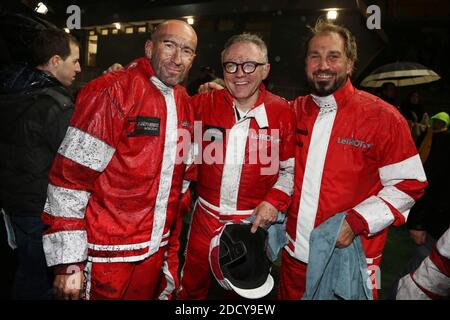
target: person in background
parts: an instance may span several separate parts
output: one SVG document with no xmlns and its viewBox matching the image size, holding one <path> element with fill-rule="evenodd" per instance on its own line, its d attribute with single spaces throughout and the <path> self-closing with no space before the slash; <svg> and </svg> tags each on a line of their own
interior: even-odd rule
<svg viewBox="0 0 450 320">
<path fill-rule="evenodd" d="M 384 83 L 383 83 L 379 90 L 379 97 L 396 108 L 397 109 L 399 109 L 398 100 L 398 90 L 395 84 L 391 82 L 386 82 Z"/>
<path fill-rule="evenodd" d="M 397 300 L 433 300 L 448 299 L 450 296 L 450 227 L 439 239 L 429 255 L 423 261 L 417 269 L 407 274 L 400 280 L 396 297 Z"/>
<path fill-rule="evenodd" d="M 52 274 L 47 268 L 43 249 L 42 234 L 44 227 L 40 217 L 41 213 L 44 208 L 47 190 L 49 170 L 64 137 L 74 110 L 73 99 L 68 89 L 72 84 L 76 76 L 81 70 L 79 60 L 79 44 L 77 40 L 63 31 L 50 29 L 37 32 L 32 44 L 33 61 L 29 63 L 31 67 L 17 66 L 4 69 L 0 74 L 1 84 L 0 109 L 2 122 L 0 149 L 0 189 L 1 201 L 8 220 L 11 224 L 18 251 L 18 266 L 14 281 L 12 299 L 48 299 L 52 298 L 51 291 Z"/>
<path fill-rule="evenodd" d="M 422 134 L 427 130 L 429 119 L 424 107 L 421 102 L 420 95 L 418 91 L 413 91 L 408 95 L 406 100 L 402 103 L 400 107 L 400 111 L 407 121 L 411 129 L 411 132 L 415 141 L 417 141 Z"/>
<path fill-rule="evenodd" d="M 437 241 L 444 233 L 450 225 L 450 204 L 448 200 L 448 184 L 450 180 L 450 173 L 447 166 L 450 162 L 450 133 L 448 129 L 450 118 L 446 112 L 441 112 L 431 117 L 431 125 L 428 129 L 426 136 L 422 142 L 419 151 L 422 160 L 429 184 L 423 197 L 419 199 L 411 210 L 407 220 L 407 224 L 410 235 L 417 247 L 407 264 L 400 274 L 399 278 L 403 277 L 417 269 L 422 262 L 431 252 Z M 398 280 L 394 284 L 390 295 L 390 299 L 395 299 Z"/>
</svg>

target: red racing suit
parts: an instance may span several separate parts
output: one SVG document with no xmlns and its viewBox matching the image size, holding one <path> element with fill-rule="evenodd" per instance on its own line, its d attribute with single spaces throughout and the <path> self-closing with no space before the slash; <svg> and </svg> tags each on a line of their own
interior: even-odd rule
<svg viewBox="0 0 450 320">
<path fill-rule="evenodd" d="M 209 247 L 214 231 L 226 221 L 245 219 L 252 215 L 254 209 L 263 201 L 269 202 L 280 211 L 288 209 L 293 188 L 294 158 L 294 115 L 287 101 L 270 93 L 261 84 L 259 97 L 253 108 L 239 120 L 232 95 L 225 89 L 195 96 L 192 100 L 196 120 L 201 120 L 201 126 L 196 122 L 194 132 L 195 141 L 202 137 L 195 162 L 197 169 L 197 192 L 199 196 L 190 227 L 180 289 L 177 295 L 178 299 L 206 299 L 212 275 L 208 260 Z"/>
<path fill-rule="evenodd" d="M 178 247 L 178 237 L 181 223 L 177 224 L 178 206 L 187 156 L 193 131 L 193 114 L 186 91 L 180 86 L 168 87 L 155 77 L 149 59 L 139 58 L 123 70 L 105 75 L 89 83 L 79 94 L 74 115 L 54 162 L 49 177 L 48 197 L 42 217 L 45 224 L 49 226 L 42 238 L 48 266 L 82 263 L 125 263 L 142 261 L 163 250 L 152 267 L 167 276 L 167 286 L 160 287 L 167 298 L 177 285 Z M 145 276 L 157 278 L 161 275 L 153 273 Z M 111 281 L 112 291 L 119 291 Z M 122 297 L 111 293 L 111 297 L 118 298 Z M 93 291 L 96 287 L 87 285 Z"/>
<path fill-rule="evenodd" d="M 280 287 L 279 296 L 283 299 L 297 299 L 301 297 L 305 279 L 303 263 L 308 263 L 310 234 L 312 230 L 333 215 L 342 212 L 348 212 L 348 223 L 352 226 L 351 220 L 362 226 L 361 238 L 369 266 L 369 271 L 376 271 L 381 261 L 381 257 L 387 235 L 387 227 L 392 224 L 398 226 L 404 223 L 413 204 L 422 195 L 427 184 L 423 168 L 406 121 L 396 109 L 382 100 L 372 95 L 354 88 L 349 80 L 333 94 L 326 97 L 306 96 L 297 98 L 292 104 L 296 114 L 296 144 L 295 183 L 292 204 L 288 214 L 286 228 L 289 244 L 285 247 L 280 274 Z M 299 273 L 295 274 L 293 265 L 298 262 Z M 372 281 L 378 275 L 371 274 Z"/>
</svg>

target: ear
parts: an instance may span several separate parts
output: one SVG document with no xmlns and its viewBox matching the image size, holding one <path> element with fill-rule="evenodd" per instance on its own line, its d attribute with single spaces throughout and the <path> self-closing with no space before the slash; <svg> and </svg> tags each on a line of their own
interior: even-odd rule
<svg viewBox="0 0 450 320">
<path fill-rule="evenodd" d="M 147 40 L 145 44 L 145 56 L 149 59 L 151 59 L 153 48 L 153 42 L 151 40 Z"/>
<path fill-rule="evenodd" d="M 349 61 L 349 62 L 347 66 L 347 75 L 351 76 L 353 71 L 354 63 L 354 61 L 350 60 Z"/>
<path fill-rule="evenodd" d="M 58 55 L 54 55 L 49 59 L 48 63 L 51 68 L 58 68 L 59 64 L 64 60 Z"/>
<path fill-rule="evenodd" d="M 263 66 L 263 80 L 267 78 L 269 74 L 270 70 L 270 65 L 268 62 L 267 64 Z"/>
</svg>

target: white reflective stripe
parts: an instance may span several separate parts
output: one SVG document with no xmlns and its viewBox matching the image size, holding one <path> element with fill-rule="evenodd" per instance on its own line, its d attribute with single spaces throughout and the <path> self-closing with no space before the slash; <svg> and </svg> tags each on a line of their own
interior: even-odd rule
<svg viewBox="0 0 450 320">
<path fill-rule="evenodd" d="M 159 249 L 166 219 L 168 201 L 172 184 L 172 180 L 176 157 L 178 132 L 177 127 L 177 111 L 175 102 L 173 89 L 164 85 L 160 80 L 153 76 L 151 80 L 164 96 L 167 113 L 165 135 L 164 147 L 158 192 L 155 205 L 153 225 L 150 243 L 150 254 L 156 253 Z"/>
<path fill-rule="evenodd" d="M 426 176 L 423 168 L 422 163 L 418 154 L 416 155 L 397 163 L 396 163 L 379 168 L 379 174 L 381 182 L 383 186 L 391 186 L 396 184 L 404 180 L 417 180 L 421 182 L 426 182 Z"/>
<path fill-rule="evenodd" d="M 151 256 L 150 251 L 146 253 L 141 255 L 136 256 L 118 257 L 97 257 L 89 256 L 87 257 L 88 261 L 99 263 L 108 263 L 129 262 L 135 262 L 143 260 Z"/>
<path fill-rule="evenodd" d="M 69 127 L 58 151 L 63 156 L 75 162 L 98 172 L 103 172 L 109 163 L 115 151 L 115 149 L 106 143 L 99 139 L 74 127 Z"/>
<path fill-rule="evenodd" d="M 7 236 L 7 240 L 8 244 L 10 247 L 13 250 L 17 248 L 17 244 L 15 235 L 13 227 L 10 216 L 1 208 L 0 207 L 0 212 L 2 213 L 4 220 Z"/>
<path fill-rule="evenodd" d="M 206 206 L 205 206 L 200 202 L 198 202 L 198 204 L 202 209 L 205 212 L 212 216 L 218 220 L 219 220 L 219 216 L 208 210 Z"/>
<path fill-rule="evenodd" d="M 162 239 L 165 239 L 169 237 L 170 235 L 170 229 L 169 231 L 162 235 Z"/>
<path fill-rule="evenodd" d="M 190 181 L 188 180 L 183 180 L 181 192 L 183 195 L 186 191 L 187 192 L 188 189 L 190 185 Z"/>
<path fill-rule="evenodd" d="M 294 246 L 294 250 L 292 251 L 288 245 L 288 244 L 284 247 L 289 254 L 294 258 L 305 263 L 309 262 L 308 261 L 307 259 L 309 255 L 309 243 L 306 243 L 304 239 L 297 239 L 297 241 L 295 241 L 290 237 L 288 233 L 286 233 L 288 243 L 290 243 Z"/>
<path fill-rule="evenodd" d="M 439 253 L 443 256 L 448 259 L 450 259 L 450 227 L 438 240 L 436 246 Z"/>
<path fill-rule="evenodd" d="M 161 241 L 160 244 L 160 248 L 166 246 L 168 244 L 168 240 L 163 240 L 165 241 Z"/>
<path fill-rule="evenodd" d="M 220 208 L 210 203 L 201 197 L 198 197 L 198 199 L 203 208 L 209 208 L 224 215 L 231 215 L 229 214 L 238 215 L 247 215 L 253 213 L 254 210 L 253 209 L 247 210 L 235 210 L 231 211 Z M 218 215 L 213 214 L 216 216 Z"/>
<path fill-rule="evenodd" d="M 92 266 L 92 262 L 88 261 L 85 266 L 84 272 L 86 277 L 85 283 L 86 282 L 85 294 L 85 298 L 86 300 L 90 300 L 91 282 Z"/>
<path fill-rule="evenodd" d="M 165 259 L 163 263 L 162 270 L 164 274 L 166 281 L 166 285 L 164 289 L 161 293 L 158 298 L 160 300 L 168 300 L 168 296 L 176 289 L 175 286 L 175 281 L 173 276 L 171 272 L 170 271 L 169 266 L 167 261 L 167 257 L 168 255 L 166 251 L 165 255 Z"/>
<path fill-rule="evenodd" d="M 88 243 L 88 248 L 93 250 L 100 251 L 122 251 L 139 250 L 150 246 L 150 241 L 146 242 L 138 243 L 134 244 L 118 245 L 102 245 L 98 244 Z M 169 231 L 160 238 L 163 239 L 161 240 L 166 239 L 170 236 L 170 231 Z"/>
<path fill-rule="evenodd" d="M 309 256 L 309 245 L 310 235 L 314 227 L 319 201 L 322 177 L 329 142 L 336 114 L 336 109 L 318 115 L 313 128 L 307 156 L 303 180 L 297 219 L 296 242 L 295 251 L 301 261 L 307 263 Z M 331 96 L 335 105 L 334 97 Z"/>
<path fill-rule="evenodd" d="M 365 219 L 368 225 L 369 229 L 369 236 L 376 234 L 390 225 L 391 225 L 394 220 L 394 217 L 390 209 L 386 203 L 382 200 L 376 196 L 371 196 L 353 208 L 356 211 Z"/>
<path fill-rule="evenodd" d="M 90 193 L 86 191 L 80 190 L 69 189 L 49 184 L 47 191 L 47 197 L 44 209 L 45 212 L 50 215 L 55 217 L 74 218 L 83 219 L 85 215 L 85 210 L 89 201 Z"/>
<path fill-rule="evenodd" d="M 85 261 L 87 257 L 87 252 L 88 248 L 87 243 L 87 236 L 85 230 L 77 230 L 73 231 L 62 231 L 44 235 L 43 238 L 43 246 L 48 267 L 61 264 L 68 264 Z"/>
<path fill-rule="evenodd" d="M 147 253 L 140 255 L 124 256 L 120 257 L 114 256 L 116 257 L 99 257 L 89 256 L 87 257 L 88 261 L 100 263 L 108 263 L 129 262 L 134 262 L 141 261 L 149 257 L 158 251 L 157 249 L 156 252 L 152 252 L 148 251 Z M 167 240 L 160 242 L 160 247 L 164 247 L 168 244 Z"/>
<path fill-rule="evenodd" d="M 372 258 L 366 258 L 367 265 L 368 264 L 373 264 L 374 260 L 378 259 L 382 257 L 382 254 L 381 254 L 377 256 Z"/>
<path fill-rule="evenodd" d="M 411 278 L 410 274 L 407 274 L 407 275 L 400 279 L 397 291 L 396 299 L 399 300 L 431 300 L 431 298 L 426 295 L 416 284 Z"/>
<path fill-rule="evenodd" d="M 141 243 L 124 245 L 103 245 L 88 243 L 88 248 L 93 250 L 100 251 L 122 251 L 137 250 L 145 248 L 149 246 L 150 242 L 149 241 Z"/>
<path fill-rule="evenodd" d="M 226 153 L 223 167 L 220 194 L 220 206 L 224 211 L 229 212 L 235 211 L 237 207 L 237 201 L 241 176 L 242 168 L 244 162 L 246 145 L 250 122 L 249 118 L 234 125 L 229 132 L 226 148 Z"/>
<path fill-rule="evenodd" d="M 198 152 L 199 147 L 197 143 L 192 142 L 190 145 L 188 154 L 186 160 L 186 171 L 194 162 L 194 161 L 196 154 L 198 154 L 199 150 Z"/>
<path fill-rule="evenodd" d="M 247 114 L 247 118 L 252 117 L 254 117 L 260 129 L 261 128 L 267 128 L 268 126 L 268 120 L 264 102 L 262 104 L 250 110 Z"/>
<path fill-rule="evenodd" d="M 394 186 L 389 186 L 383 188 L 378 194 L 378 196 L 389 203 L 395 208 L 404 216 L 405 220 L 407 219 L 409 211 L 415 203 L 415 200 L 407 194 Z"/>
<path fill-rule="evenodd" d="M 295 158 L 291 158 L 285 161 L 280 161 L 280 167 L 279 176 L 273 188 L 275 188 L 285 193 L 289 196 L 292 196 L 293 192 L 294 184 L 294 174 Z"/>
<path fill-rule="evenodd" d="M 448 277 L 440 271 L 436 265 L 427 257 L 421 264 L 417 270 L 413 274 L 413 279 L 423 288 L 431 292 L 440 296 L 445 297 L 449 295 L 450 289 L 450 277 Z"/>
</svg>

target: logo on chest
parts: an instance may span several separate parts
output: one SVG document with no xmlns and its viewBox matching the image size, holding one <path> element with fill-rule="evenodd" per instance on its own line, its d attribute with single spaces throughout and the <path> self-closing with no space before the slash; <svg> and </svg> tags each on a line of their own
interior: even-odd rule
<svg viewBox="0 0 450 320">
<path fill-rule="evenodd" d="M 373 143 L 367 143 L 366 141 L 350 138 L 344 138 L 338 137 L 338 141 L 337 139 L 338 144 L 349 145 L 357 148 L 368 149 L 372 148 L 373 147 Z"/>
<path fill-rule="evenodd" d="M 128 135 L 130 136 L 136 136 L 140 135 L 151 136 L 159 136 L 160 134 L 160 118 L 152 117 L 136 116 L 138 117 L 128 120 L 131 122 L 136 122 L 135 128 L 133 132 Z"/>
</svg>

